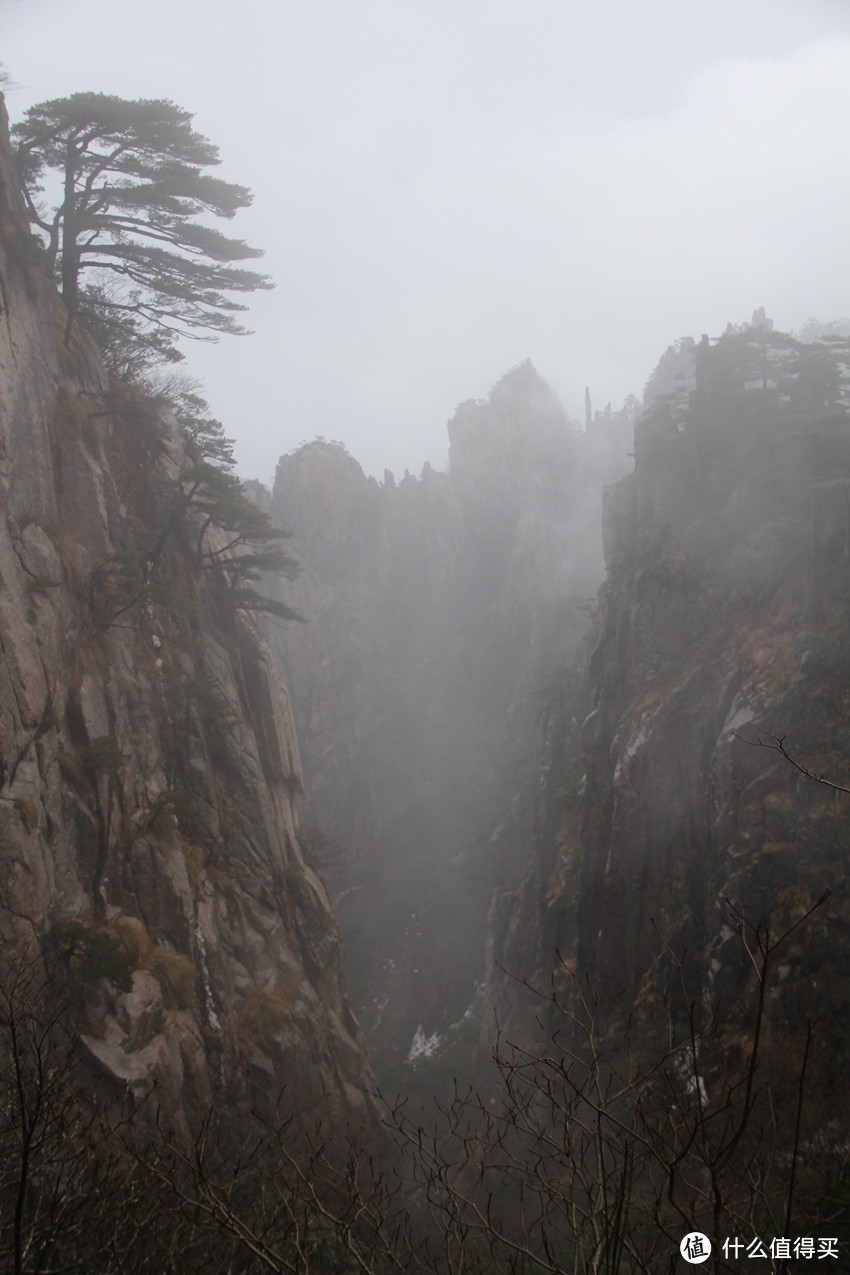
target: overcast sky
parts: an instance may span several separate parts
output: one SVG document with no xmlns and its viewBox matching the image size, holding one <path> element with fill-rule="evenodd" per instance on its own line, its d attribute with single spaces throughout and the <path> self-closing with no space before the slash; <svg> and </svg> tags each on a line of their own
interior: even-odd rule
<svg viewBox="0 0 850 1275">
<path fill-rule="evenodd" d="M 255 205 L 221 228 L 266 250 L 264 264 L 278 289 L 251 297 L 250 337 L 186 347 L 188 370 L 204 379 L 210 404 L 236 439 L 240 474 L 269 480 L 279 455 L 317 434 L 342 440 L 369 473 L 446 466 L 446 421 L 459 401 L 482 396 L 512 365 L 529 356 L 575 418 L 582 419 L 586 383 L 597 407 L 639 394 L 665 347 L 682 334 L 716 333 L 763 305 L 781 328 L 799 328 L 809 316 L 840 318 L 850 311 L 850 3 L 846 0 L 719 0 L 697 6 L 674 0 L 281 0 L 147 0 L 139 7 L 104 0 L 0 0 L 0 57 L 19 88 L 6 96 L 13 122 L 30 104 L 87 89 L 137 98 L 165 97 L 196 113 L 195 126 L 221 148 L 223 177 L 252 187 Z"/>
</svg>

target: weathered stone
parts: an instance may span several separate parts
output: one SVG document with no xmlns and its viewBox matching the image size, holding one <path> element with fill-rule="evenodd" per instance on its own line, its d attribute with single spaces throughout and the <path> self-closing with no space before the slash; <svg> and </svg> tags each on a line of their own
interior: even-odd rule
<svg viewBox="0 0 850 1275">
<path fill-rule="evenodd" d="M 371 1074 L 345 1023 L 347 996 L 340 937 L 323 888 L 307 877 L 301 905 L 286 894 L 286 871 L 300 872 L 301 771 L 289 700 L 256 620 L 227 606 L 194 560 L 199 527 L 184 508 L 155 565 L 166 601 L 133 602 L 152 548 L 180 503 L 178 482 L 184 447 L 174 418 L 162 411 L 148 436 L 113 409 L 108 382 L 89 340 L 77 332 L 63 345 L 65 317 L 52 285 L 20 248 L 27 238 L 2 114 L 0 129 L 0 646 L 0 925 L 4 940 L 51 942 L 56 923 L 70 920 L 97 939 L 114 968 L 81 989 L 81 1026 L 90 1069 L 101 1089 L 126 1085 L 140 1098 L 156 1084 L 158 1102 L 181 1128 L 190 1128 L 214 1097 L 239 1102 L 245 1061 L 238 1032 L 239 1012 L 257 991 L 289 975 L 309 990 L 309 1010 L 270 1060 L 270 1084 L 290 1086 L 290 1098 L 306 1115 L 317 1092 L 325 1113 L 371 1120 Z M 119 950 L 135 952 L 132 991 L 121 992 Z M 79 944 L 66 955 L 71 980 L 86 977 Z M 302 1092 L 291 1072 L 311 1077 Z"/>
<path fill-rule="evenodd" d="M 498 951 L 509 970 L 523 959 L 523 934 L 549 934 L 551 947 L 539 951 L 537 976 L 545 979 L 553 947 L 578 970 L 639 1050 L 650 1006 L 685 1016 L 688 999 L 719 1014 L 729 1039 L 745 1039 L 757 994 L 753 960 L 738 936 L 742 917 L 774 940 L 796 924 L 828 888 L 832 894 L 782 946 L 781 992 L 773 971 L 766 1034 L 780 1043 L 762 1059 L 782 1101 L 795 1094 L 808 1019 L 818 1020 L 821 1043 L 810 1059 L 806 1085 L 807 1114 L 832 1146 L 849 1118 L 841 1082 L 850 1054 L 845 1026 L 850 1002 L 846 918 L 850 909 L 847 840 L 850 795 L 807 780 L 770 747 L 769 732 L 782 736 L 791 755 L 845 789 L 850 743 L 846 695 L 850 453 L 847 409 L 840 398 L 811 399 L 800 378 L 790 378 L 784 395 L 729 380 L 745 355 L 746 332 L 711 347 L 683 395 L 677 429 L 662 428 L 652 388 L 636 432 L 636 471 L 608 492 L 605 504 L 607 579 L 600 593 L 596 646 L 589 662 L 591 709 L 578 740 L 568 722 L 554 735 L 542 784 L 537 894 L 524 885 L 500 905 Z M 559 810 L 563 777 L 574 764 L 584 769 L 579 816 Z M 518 1013 L 521 993 L 502 988 L 503 1021 Z M 662 941 L 681 957 L 686 991 Z M 788 359 L 801 358 L 796 342 L 786 337 Z M 827 366 L 821 349 L 814 366 Z"/>
</svg>

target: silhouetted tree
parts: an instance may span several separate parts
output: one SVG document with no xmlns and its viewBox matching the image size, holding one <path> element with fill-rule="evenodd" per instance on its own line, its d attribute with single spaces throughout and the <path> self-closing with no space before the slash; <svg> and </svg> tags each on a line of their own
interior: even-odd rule
<svg viewBox="0 0 850 1275">
<path fill-rule="evenodd" d="M 149 348 L 157 358 L 180 358 L 172 343 L 173 336 L 245 332 L 233 313 L 247 308 L 227 295 L 273 287 L 268 277 L 232 264 L 261 256 L 261 252 L 198 221 L 205 213 L 228 219 L 252 202 L 249 190 L 201 171 L 220 162 L 217 148 L 191 127 L 193 115 L 167 100 L 130 101 L 114 96 L 87 92 L 33 106 L 12 130 L 30 218 L 46 237 L 47 260 L 57 276 L 68 313 L 68 331 L 77 314 L 90 313 L 95 323 L 107 318 L 127 349 Z M 44 208 L 39 200 L 45 174 L 53 171 L 61 178 L 61 197 L 56 207 Z M 83 282 L 84 272 L 98 272 L 90 285 Z"/>
</svg>

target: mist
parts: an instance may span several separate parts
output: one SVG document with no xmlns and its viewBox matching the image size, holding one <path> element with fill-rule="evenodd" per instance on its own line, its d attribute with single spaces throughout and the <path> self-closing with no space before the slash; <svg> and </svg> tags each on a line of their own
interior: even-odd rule
<svg viewBox="0 0 850 1275">
<path fill-rule="evenodd" d="M 190 1273 L 345 1262 L 380 1272 L 430 1269 L 422 1236 L 439 1256 L 434 1271 L 552 1269 L 671 1269 L 685 1223 L 745 1234 L 769 1226 L 839 1228 L 846 1249 L 850 968 L 847 785 L 840 781 L 850 755 L 847 586 L 850 575 L 850 258 L 847 247 L 850 13 L 840 0 L 722 0 L 707 14 L 672 2 L 396 4 L 149 3 L 141 16 L 95 0 L 1 0 L 8 113 L 85 90 L 116 96 L 78 154 L 76 104 L 61 103 L 63 135 L 32 117 L 23 203 L 5 130 L 0 149 L 0 447 L 5 515 L 0 521 L 3 890 L 0 964 L 28 975 L 0 1022 L 14 1065 L 16 1023 L 49 1021 L 63 1039 L 62 1091 L 45 1118 L 75 1158 L 154 1171 L 154 1205 L 116 1223 L 115 1269 L 159 1270 L 191 1249 Z M 138 328 L 79 278 L 85 249 L 161 298 L 211 307 L 183 351 L 184 397 L 109 360 L 139 354 Z M 198 261 L 253 261 L 255 244 L 277 289 L 243 276 L 248 334 L 205 340 L 229 307 Z M 29 233 L 41 167 L 65 168 L 61 298 L 49 254 Z M 99 1118 L 65 1138 L 67 1100 L 91 1079 L 145 1136 L 110 1148 Z M 55 1260 L 49 1203 L 66 1199 L 67 1151 L 33 1174 L 34 1228 Z M 137 226 L 103 207 L 154 210 L 138 232 L 176 244 L 185 258 L 127 249 Z M 210 217 L 239 209 L 227 249 L 184 209 L 196 200 Z M 197 180 L 207 138 L 222 151 L 218 204 Z M 68 1214 L 77 1252 L 112 1234 Z M 148 187 L 148 127 L 165 136 Z M 52 1074 L 35 1040 L 32 1093 Z M 120 136 L 119 163 L 85 151 Z M 182 107 L 195 115 L 185 166 Z M 18 1155 L 14 1112 L 3 1136 Z M 137 1114 L 163 1098 L 149 1127 Z M 21 1092 L 13 1066 L 0 1088 Z"/>
<path fill-rule="evenodd" d="M 32 103 L 86 89 L 129 97 L 167 97 L 196 113 L 195 126 L 221 147 L 223 177 L 252 186 L 255 205 L 238 216 L 238 233 L 267 252 L 262 266 L 277 280 L 277 291 L 252 297 L 247 322 L 256 335 L 215 346 L 188 342 L 184 370 L 203 381 L 213 411 L 236 441 L 240 473 L 270 482 L 278 456 L 317 435 L 342 439 L 370 475 L 446 466 L 445 424 L 460 401 L 485 395 L 507 369 L 530 357 L 574 419 L 582 420 L 585 385 L 598 405 L 640 395 L 661 350 L 683 334 L 720 331 L 763 305 L 783 331 L 845 312 L 848 281 L 845 216 L 850 180 L 841 156 L 850 103 L 850 15 L 840 2 L 715 5 L 710 23 L 667 0 L 645 5 L 484 4 L 398 7 L 387 3 L 282 6 L 256 1 L 246 6 L 151 3 L 142 24 L 95 0 L 69 7 L 58 0 L 3 0 L 4 62 L 17 87 L 7 95 L 13 121 Z"/>
</svg>

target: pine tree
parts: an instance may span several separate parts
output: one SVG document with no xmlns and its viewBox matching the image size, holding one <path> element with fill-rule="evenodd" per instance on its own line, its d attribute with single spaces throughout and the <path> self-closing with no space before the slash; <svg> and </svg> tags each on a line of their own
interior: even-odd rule
<svg viewBox="0 0 850 1275">
<path fill-rule="evenodd" d="M 220 162 L 217 148 L 192 128 L 193 115 L 168 100 L 127 100 L 97 93 L 80 93 L 33 106 L 12 130 L 31 221 L 46 236 L 47 259 L 61 287 L 68 314 L 66 340 L 75 317 L 89 315 L 93 325 L 119 324 L 128 341 L 157 361 L 181 358 L 172 341 L 179 335 L 214 340 L 217 333 L 245 333 L 234 314 L 247 308 L 227 294 L 274 287 L 267 276 L 232 264 L 261 256 L 262 252 L 197 220 L 206 214 L 228 219 L 253 200 L 249 190 L 201 171 Z M 61 200 L 52 209 L 41 203 L 47 173 L 61 175 Z"/>
</svg>

